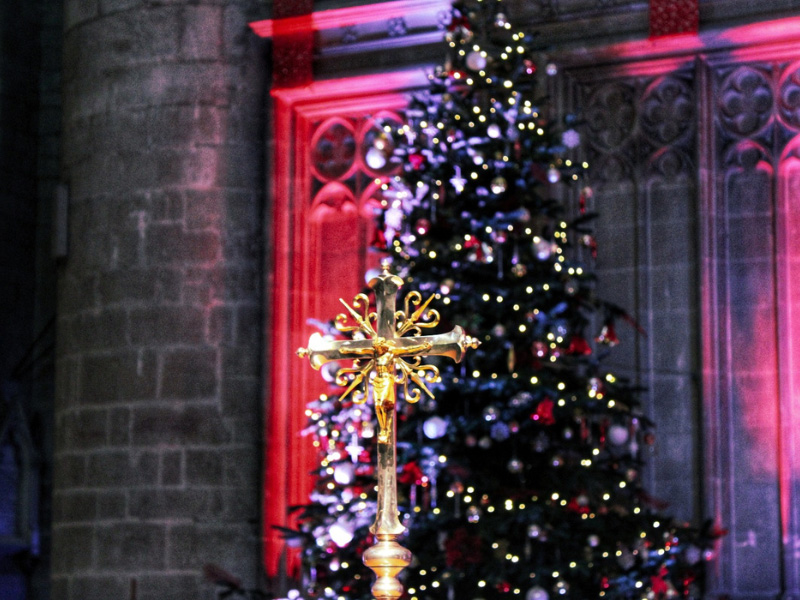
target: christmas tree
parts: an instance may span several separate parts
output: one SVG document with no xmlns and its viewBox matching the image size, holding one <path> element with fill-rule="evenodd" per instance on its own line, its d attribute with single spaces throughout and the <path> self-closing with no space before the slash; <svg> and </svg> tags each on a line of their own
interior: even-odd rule
<svg viewBox="0 0 800 600">
<path fill-rule="evenodd" d="M 697 595 L 703 564 L 711 553 L 708 534 L 673 522 L 641 487 L 642 453 L 654 442 L 652 427 L 640 409 L 639 390 L 603 367 L 603 358 L 617 342 L 615 324 L 631 320 L 622 309 L 597 297 L 592 269 L 596 248 L 591 232 L 591 191 L 581 182 L 588 165 L 579 161 L 579 124 L 573 116 L 554 123 L 536 84 L 555 69 L 537 70 L 534 36 L 512 27 L 499 1 L 455 2 L 446 37 L 447 62 L 430 75 L 430 89 L 411 100 L 402 129 L 387 125 L 373 152 L 397 163 L 398 174 L 385 182 L 377 250 L 387 251 L 409 290 L 438 294 L 443 331 L 459 323 L 482 344 L 460 364 L 440 362 L 441 380 L 417 404 L 399 400 L 398 463 L 402 519 L 409 531 L 404 542 L 416 559 L 403 575 L 407 596 L 413 600 L 432 598 L 654 598 Z M 336 363 L 325 366 L 332 393 L 309 404 L 307 431 L 320 453 L 319 477 L 309 505 L 302 507 L 300 531 L 286 533 L 302 546 L 303 595 L 352 600 L 370 598 L 371 573 L 361 565 L 360 554 L 371 544 L 368 528 L 375 514 L 374 471 L 375 415 L 369 402 L 335 401 Z"/>
</svg>

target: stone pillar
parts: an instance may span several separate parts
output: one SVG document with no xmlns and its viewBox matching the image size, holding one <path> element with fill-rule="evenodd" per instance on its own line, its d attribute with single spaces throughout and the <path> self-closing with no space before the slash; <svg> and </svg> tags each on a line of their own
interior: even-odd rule
<svg viewBox="0 0 800 600">
<path fill-rule="evenodd" d="M 69 253 L 59 272 L 57 329 L 55 478 L 53 528 L 53 600 L 177 600 L 215 597 L 201 577 L 204 564 L 215 563 L 253 586 L 259 572 L 261 340 L 262 336 L 263 70 L 258 43 L 246 27 L 256 0 L 205 0 L 156 3 L 139 0 L 65 0 L 63 176 L 70 188 Z"/>
</svg>

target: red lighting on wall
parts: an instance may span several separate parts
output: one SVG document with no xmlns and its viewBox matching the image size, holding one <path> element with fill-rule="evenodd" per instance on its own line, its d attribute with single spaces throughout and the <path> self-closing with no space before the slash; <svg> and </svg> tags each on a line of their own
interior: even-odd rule
<svg viewBox="0 0 800 600">
<path fill-rule="evenodd" d="M 410 20 L 417 15 L 430 14 L 434 15 L 440 11 L 450 9 L 450 0 L 396 0 L 388 2 L 312 12 L 310 19 L 302 17 L 293 17 L 281 19 L 270 19 L 254 22 L 250 24 L 251 29 L 260 37 L 271 38 L 279 32 L 287 35 L 311 31 L 318 31 L 362 24 L 401 17 Z"/>
<path fill-rule="evenodd" d="M 293 526 L 288 507 L 307 503 L 313 482 L 310 472 L 317 465 L 311 442 L 298 434 L 306 426 L 305 408 L 320 392 L 329 392 L 319 376 L 295 357 L 295 349 L 304 345 L 314 330 L 306 321 L 311 317 L 323 320 L 336 316 L 339 297 L 349 298 L 362 288 L 364 270 L 374 258 L 366 253 L 372 235 L 370 206 L 376 190 L 374 179 L 382 175 L 366 167 L 360 153 L 370 128 L 369 117 L 394 115 L 408 105 L 407 93 L 428 83 L 426 74 L 418 70 L 316 82 L 306 86 L 271 90 L 274 99 L 275 147 L 272 160 L 272 256 L 268 331 L 270 380 L 265 404 L 264 563 L 269 576 L 284 568 L 291 574 L 298 564 L 295 553 L 288 549 L 275 526 Z M 335 146 L 340 136 L 355 153 L 338 153 L 333 164 L 315 165 L 318 141 L 324 139 L 326 147 Z M 358 172 L 363 184 L 353 187 L 351 183 Z M 326 247 L 335 249 L 334 253 L 322 252 Z"/>
</svg>

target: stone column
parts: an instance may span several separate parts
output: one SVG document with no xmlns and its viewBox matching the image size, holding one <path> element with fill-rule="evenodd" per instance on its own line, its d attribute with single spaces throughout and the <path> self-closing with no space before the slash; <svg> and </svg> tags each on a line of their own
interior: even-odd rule
<svg viewBox="0 0 800 600">
<path fill-rule="evenodd" d="M 263 69 L 257 40 L 246 29 L 256 0 L 211 0 L 160 2 L 137 0 L 65 0 L 63 175 L 70 188 L 69 255 L 60 269 L 58 285 L 55 479 L 53 533 L 53 600 L 149 600 L 213 598 L 213 589 L 201 579 L 204 564 L 215 563 L 254 586 L 259 572 L 261 340 L 262 336 Z"/>
</svg>

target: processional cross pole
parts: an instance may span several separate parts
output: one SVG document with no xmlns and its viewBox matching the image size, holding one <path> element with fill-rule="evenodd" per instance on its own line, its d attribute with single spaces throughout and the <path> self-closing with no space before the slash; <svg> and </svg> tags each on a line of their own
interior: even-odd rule
<svg viewBox="0 0 800 600">
<path fill-rule="evenodd" d="M 345 359 L 355 360 L 353 366 L 339 369 L 335 378 L 339 385 L 348 386 L 340 400 L 357 390 L 354 402 L 365 402 L 367 398 L 367 384 L 371 384 L 378 424 L 377 475 L 378 491 L 376 519 L 370 530 L 378 541 L 364 552 L 362 562 L 378 576 L 371 591 L 377 600 L 394 600 L 402 595 L 403 588 L 396 575 L 411 562 L 411 552 L 396 542 L 396 538 L 406 530 L 398 518 L 396 471 L 396 384 L 404 385 L 404 398 L 410 402 L 418 401 L 423 391 L 432 398 L 432 394 L 426 384 L 438 381 L 439 372 L 436 366 L 421 364 L 421 356 L 446 356 L 459 363 L 468 348 L 476 348 L 480 342 L 468 336 L 459 325 L 447 334 L 421 335 L 423 329 L 435 327 L 439 322 L 438 311 L 427 308 L 434 296 L 423 302 L 420 292 L 413 291 L 406 295 L 404 311 L 396 311 L 396 296 L 403 283 L 401 278 L 389 272 L 388 263 L 383 263 L 383 272 L 368 283 L 375 296 L 376 312 L 370 312 L 369 298 L 363 293 L 356 296 L 351 306 L 340 300 L 348 311 L 336 317 L 336 328 L 343 332 L 359 332 L 367 338 L 339 341 L 326 340 L 318 334 L 311 335 L 308 347 L 299 349 L 299 357 L 308 357 L 312 366 L 317 370 L 327 362 Z M 356 325 L 346 325 L 351 318 Z"/>
</svg>

